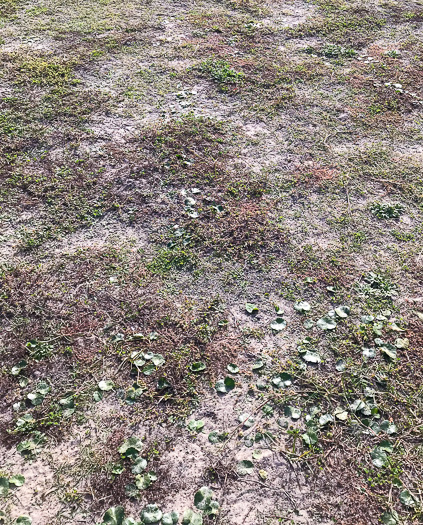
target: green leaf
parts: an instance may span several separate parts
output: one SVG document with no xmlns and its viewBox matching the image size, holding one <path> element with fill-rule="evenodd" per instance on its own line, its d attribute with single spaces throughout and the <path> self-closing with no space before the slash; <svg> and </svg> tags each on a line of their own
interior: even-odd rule
<svg viewBox="0 0 423 525">
<path fill-rule="evenodd" d="M 35 390 L 35 391 L 39 393 L 43 396 L 45 396 L 50 392 L 51 388 L 45 381 L 40 381 L 42 382 L 39 382 Z"/>
<path fill-rule="evenodd" d="M 255 423 L 254 417 L 247 413 L 243 413 L 238 417 L 238 421 L 243 424 L 244 427 L 249 428 Z"/>
<path fill-rule="evenodd" d="M 156 370 L 156 366 L 152 363 L 144 367 L 142 371 L 144 375 L 149 376 L 153 374 Z"/>
<path fill-rule="evenodd" d="M 252 366 L 252 370 L 259 370 L 263 368 L 264 366 L 264 362 L 261 358 L 257 358 L 254 362 Z"/>
<path fill-rule="evenodd" d="M 140 387 L 137 383 L 133 383 L 133 386 L 131 387 L 126 391 L 126 395 L 125 400 L 127 404 L 132 405 L 142 396 L 143 392 L 143 388 Z"/>
<path fill-rule="evenodd" d="M 167 513 L 163 514 L 162 521 L 162 525 L 175 525 L 177 524 L 179 520 L 179 516 L 177 512 L 173 511 L 171 513 Z"/>
<path fill-rule="evenodd" d="M 125 338 L 124 334 L 120 333 L 117 333 L 111 337 L 112 344 L 113 343 L 117 343 L 123 341 Z"/>
<path fill-rule="evenodd" d="M 347 306 L 341 306 L 335 309 L 335 311 L 336 315 L 341 318 L 347 318 L 350 314 L 350 308 Z"/>
<path fill-rule="evenodd" d="M 68 396 L 59 400 L 59 404 L 61 405 L 62 409 L 69 409 L 74 408 L 74 399 L 73 395 Z"/>
<path fill-rule="evenodd" d="M 27 367 L 27 361 L 23 360 L 22 360 L 12 367 L 11 371 L 11 375 L 15 375 L 13 376 L 19 375 L 19 374 L 23 369 Z"/>
<path fill-rule="evenodd" d="M 151 484 L 157 480 L 157 476 L 154 471 L 149 471 L 148 473 L 140 474 L 136 475 L 135 479 L 135 483 L 138 489 L 142 490 L 146 490 Z"/>
<path fill-rule="evenodd" d="M 386 434 L 391 435 L 396 433 L 397 432 L 397 428 L 395 424 L 387 420 L 384 420 L 380 425 L 380 429 L 384 431 Z"/>
<path fill-rule="evenodd" d="M 306 433 L 302 435 L 302 438 L 305 443 L 310 446 L 311 445 L 315 444 L 318 442 L 318 438 L 316 433 L 313 430 L 309 429 Z"/>
<path fill-rule="evenodd" d="M 252 458 L 257 461 L 261 459 L 263 455 L 263 452 L 260 450 L 254 450 L 252 454 Z"/>
<path fill-rule="evenodd" d="M 15 524 L 18 525 L 32 525 L 32 521 L 31 517 L 27 516 L 21 516 L 17 518 Z"/>
<path fill-rule="evenodd" d="M 292 378 L 288 373 L 284 372 L 273 377 L 271 381 L 274 387 L 277 388 L 286 388 L 292 385 Z"/>
<path fill-rule="evenodd" d="M 141 512 L 141 518 L 142 520 L 146 525 L 158 523 L 162 518 L 163 514 L 159 507 L 155 504 L 148 504 Z"/>
<path fill-rule="evenodd" d="M 114 388 L 114 384 L 113 381 L 109 380 L 103 380 L 98 383 L 98 388 L 102 391 L 109 391 L 113 389 Z"/>
<path fill-rule="evenodd" d="M 137 521 L 135 520 L 131 517 L 124 518 L 123 525 L 143 525 L 141 521 Z"/>
<path fill-rule="evenodd" d="M 142 352 L 138 351 L 135 351 L 131 353 L 131 358 L 133 365 L 137 367 L 137 368 L 141 368 L 145 363 L 146 362 L 143 358 Z"/>
<path fill-rule="evenodd" d="M 215 500 L 214 500 L 210 502 L 209 506 L 205 509 L 204 514 L 208 516 L 212 516 L 213 517 L 218 515 L 220 508 L 220 507 L 219 503 Z"/>
<path fill-rule="evenodd" d="M 376 356 L 376 352 L 374 348 L 370 348 L 364 347 L 362 349 L 362 354 L 366 359 L 373 358 Z"/>
<path fill-rule="evenodd" d="M 384 345 L 380 347 L 381 352 L 385 355 L 384 356 L 390 360 L 395 360 L 397 357 L 397 350 L 395 346 L 389 343 L 385 343 Z"/>
<path fill-rule="evenodd" d="M 0 477 L 0 496 L 5 496 L 8 494 L 9 490 L 9 482 L 8 478 L 4 477 Z"/>
<path fill-rule="evenodd" d="M 32 433 L 30 438 L 21 442 L 16 446 L 17 450 L 22 456 L 27 457 L 31 457 L 38 451 L 39 447 L 43 446 L 46 442 L 46 438 L 44 434 L 38 431 Z"/>
<path fill-rule="evenodd" d="M 344 371 L 346 367 L 346 364 L 345 360 L 341 359 L 340 359 L 336 362 L 335 367 L 335 369 L 339 372 L 340 372 Z"/>
<path fill-rule="evenodd" d="M 44 400 L 44 396 L 37 392 L 32 392 L 27 395 L 27 399 L 31 402 L 33 406 L 37 406 L 41 404 Z"/>
<path fill-rule="evenodd" d="M 131 470 L 132 473 L 137 475 L 143 473 L 147 466 L 147 461 L 143 458 L 138 456 L 135 460 Z"/>
<path fill-rule="evenodd" d="M 313 320 L 309 319 L 308 319 L 304 321 L 303 325 L 305 329 L 310 330 L 314 325 L 315 324 Z"/>
<path fill-rule="evenodd" d="M 209 506 L 211 501 L 213 497 L 213 493 L 211 489 L 209 487 L 203 486 L 195 493 L 194 500 L 194 505 L 200 510 L 204 511 Z"/>
<path fill-rule="evenodd" d="M 281 331 L 285 329 L 287 325 L 287 323 L 283 318 L 279 317 L 274 321 L 272 322 L 270 326 L 273 331 L 277 332 Z"/>
<path fill-rule="evenodd" d="M 113 507 L 107 510 L 103 517 L 103 520 L 104 524 L 111 525 L 122 525 L 124 518 L 124 508 L 120 506 L 116 507 Z"/>
<path fill-rule="evenodd" d="M 20 487 L 24 484 L 25 480 L 25 477 L 22 475 L 17 474 L 19 475 L 14 475 L 9 478 L 9 482 L 10 484 L 15 486 L 16 487 Z"/>
<path fill-rule="evenodd" d="M 165 377 L 160 377 L 157 383 L 157 388 L 159 391 L 164 390 L 171 387 L 171 385 L 167 380 Z"/>
<path fill-rule="evenodd" d="M 363 401 L 359 399 L 356 399 L 349 407 L 350 411 L 355 412 L 360 411 L 364 408 L 366 407 L 366 403 Z"/>
<path fill-rule="evenodd" d="M 188 422 L 187 427 L 191 432 L 198 432 L 204 428 L 205 424 L 203 420 L 192 420 Z"/>
<path fill-rule="evenodd" d="M 16 423 L 16 427 L 21 428 L 27 425 L 30 426 L 34 424 L 35 424 L 36 421 L 32 414 L 27 413 L 22 416 L 22 417 L 17 419 Z"/>
<path fill-rule="evenodd" d="M 217 431 L 213 431 L 209 433 L 208 438 L 209 442 L 213 444 L 217 444 L 217 443 L 225 441 L 227 438 L 227 433 L 218 433 Z"/>
<path fill-rule="evenodd" d="M 320 363 L 321 361 L 320 355 L 318 353 L 310 351 L 311 350 L 306 350 L 305 352 L 301 352 L 301 356 L 306 362 L 315 363 Z"/>
<path fill-rule="evenodd" d="M 254 471 L 254 465 L 251 461 L 247 460 L 243 460 L 237 463 L 237 471 L 240 476 L 244 476 L 250 474 Z"/>
<path fill-rule="evenodd" d="M 295 407 L 289 406 L 285 406 L 284 409 L 284 413 L 285 417 L 290 417 L 295 420 L 299 419 L 301 416 L 301 409 Z"/>
<path fill-rule="evenodd" d="M 95 391 L 93 394 L 93 399 L 96 403 L 97 402 L 101 401 L 103 397 L 103 393 L 100 391 Z"/>
<path fill-rule="evenodd" d="M 111 467 L 111 473 L 115 475 L 120 475 L 125 469 L 125 467 L 121 464 L 116 464 Z"/>
<path fill-rule="evenodd" d="M 187 509 L 184 513 L 182 519 L 182 525 L 203 525 L 203 522 L 202 517 L 200 514 L 196 513 L 190 509 Z"/>
<path fill-rule="evenodd" d="M 274 410 L 272 406 L 268 404 L 266 404 L 266 405 L 262 407 L 262 412 L 267 416 L 272 416 L 274 412 Z"/>
<path fill-rule="evenodd" d="M 378 446 L 377 446 L 372 450 L 371 455 L 372 461 L 375 466 L 379 468 L 381 468 L 385 466 L 389 463 L 387 454 L 386 453 L 383 449 Z"/>
<path fill-rule="evenodd" d="M 294 309 L 297 311 L 302 313 L 310 311 L 311 307 L 311 306 L 308 302 L 304 301 L 302 302 L 298 302 L 294 304 Z"/>
<path fill-rule="evenodd" d="M 141 441 L 138 437 L 132 436 L 125 441 L 117 451 L 124 457 L 135 459 L 144 446 Z"/>
<path fill-rule="evenodd" d="M 138 496 L 139 495 L 139 491 L 137 488 L 135 484 L 131 483 L 125 486 L 125 495 L 130 498 L 134 498 Z"/>
<path fill-rule="evenodd" d="M 239 367 L 235 364 L 231 363 L 227 365 L 227 369 L 230 373 L 235 374 L 239 373 Z"/>
<path fill-rule="evenodd" d="M 165 361 L 164 357 L 160 354 L 153 354 L 152 358 L 151 359 L 152 363 L 156 366 L 162 366 L 165 362 Z"/>
<path fill-rule="evenodd" d="M 412 494 L 407 490 L 403 490 L 399 495 L 400 502 L 404 505 L 408 507 L 415 507 L 416 505 L 416 501 Z"/>
<path fill-rule="evenodd" d="M 257 305 L 250 303 L 246 303 L 245 307 L 246 311 L 250 314 L 256 313 L 258 312 L 258 308 Z"/>
<path fill-rule="evenodd" d="M 348 412 L 342 408 L 341 407 L 337 407 L 334 412 L 335 417 L 341 421 L 346 421 L 348 418 Z"/>
<path fill-rule="evenodd" d="M 228 376 L 223 380 L 218 380 L 216 383 L 215 388 L 217 392 L 223 393 L 227 393 L 235 388 L 235 383 L 234 379 Z"/>
<path fill-rule="evenodd" d="M 334 417 L 330 414 L 325 414 L 321 416 L 320 415 L 319 422 L 320 426 L 324 426 L 329 423 L 331 423 L 334 421 Z"/>
<path fill-rule="evenodd" d="M 190 369 L 194 372 L 200 372 L 205 370 L 206 369 L 206 365 L 204 362 L 198 361 L 200 362 L 195 362 L 191 364 Z"/>
<path fill-rule="evenodd" d="M 389 327 L 391 331 L 401 332 L 405 332 L 407 330 L 400 328 L 400 327 L 397 323 L 393 322 L 395 323 L 391 323 Z"/>
<path fill-rule="evenodd" d="M 337 325 L 332 316 L 326 315 L 317 321 L 316 325 L 321 329 L 324 330 L 331 330 L 335 329 Z"/>
<path fill-rule="evenodd" d="M 398 514 L 394 511 L 391 512 L 385 512 L 385 513 L 381 515 L 381 522 L 385 525 L 397 525 L 399 522 L 399 518 Z"/>
</svg>

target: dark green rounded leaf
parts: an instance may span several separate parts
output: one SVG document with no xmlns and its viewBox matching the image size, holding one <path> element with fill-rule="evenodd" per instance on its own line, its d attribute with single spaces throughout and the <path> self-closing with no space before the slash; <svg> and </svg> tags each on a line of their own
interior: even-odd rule
<svg viewBox="0 0 423 525">
<path fill-rule="evenodd" d="M 347 306 L 341 306 L 335 309 L 335 311 L 336 315 L 341 318 L 347 318 L 350 314 L 350 308 Z"/>
<path fill-rule="evenodd" d="M 200 372 L 205 370 L 206 369 L 206 365 L 204 362 L 198 361 L 200 362 L 195 362 L 191 364 L 190 369 L 194 372 Z"/>
<path fill-rule="evenodd" d="M 9 490 L 9 479 L 5 477 L 0 477 L 0 496 L 5 496 L 8 494 Z"/>
<path fill-rule="evenodd" d="M 217 443 L 225 441 L 227 438 L 227 433 L 218 433 L 217 431 L 213 431 L 209 433 L 208 438 L 209 442 L 213 444 L 217 444 Z"/>
<path fill-rule="evenodd" d="M 113 507 L 107 510 L 103 517 L 103 520 L 104 524 L 111 525 L 122 525 L 124 518 L 124 508 L 120 506 L 116 507 Z"/>
<path fill-rule="evenodd" d="M 194 504 L 199 510 L 203 510 L 203 511 L 209 506 L 213 496 L 213 492 L 212 491 L 209 487 L 203 486 L 195 493 L 194 500 Z"/>
<path fill-rule="evenodd" d="M 217 392 L 222 393 L 227 393 L 235 388 L 235 383 L 234 379 L 228 376 L 223 380 L 218 380 L 216 383 L 215 388 Z"/>
<path fill-rule="evenodd" d="M 172 512 L 163 514 L 162 521 L 162 525 L 175 525 L 177 524 L 179 520 L 179 516 L 177 512 L 173 511 Z"/>
<path fill-rule="evenodd" d="M 144 458 L 140 457 L 139 457 L 137 458 L 136 458 L 133 465 L 131 469 L 131 472 L 137 475 L 143 473 L 147 466 L 147 462 Z"/>
<path fill-rule="evenodd" d="M 109 380 L 103 380 L 98 383 L 98 388 L 102 391 L 109 391 L 113 389 L 114 385 L 113 381 Z"/>
<path fill-rule="evenodd" d="M 27 516 L 21 516 L 17 518 L 15 522 L 16 525 L 32 525 L 32 521 L 31 517 Z"/>
<path fill-rule="evenodd" d="M 252 366 L 252 370 L 259 370 L 263 368 L 264 366 L 264 362 L 261 358 L 257 358 L 254 362 Z"/>
<path fill-rule="evenodd" d="M 148 504 L 141 512 L 141 518 L 146 525 L 154 524 L 159 522 L 162 518 L 162 512 L 159 507 L 155 504 Z"/>
<path fill-rule="evenodd" d="M 331 330 L 335 329 L 337 325 L 332 316 L 326 315 L 317 321 L 316 325 L 323 330 Z"/>
<path fill-rule="evenodd" d="M 294 304 L 294 309 L 297 311 L 302 313 L 310 311 L 311 307 L 311 306 L 308 302 L 304 301 L 300 302 L 298 302 Z"/>
<path fill-rule="evenodd" d="M 243 424 L 244 427 L 249 428 L 253 425 L 255 421 L 252 415 L 251 415 L 247 413 L 243 413 L 238 417 L 238 421 Z"/>
<path fill-rule="evenodd" d="M 22 475 L 16 474 L 18 475 L 14 475 L 9 478 L 9 482 L 10 484 L 15 486 L 16 487 L 21 487 L 24 483 L 25 481 L 25 477 Z"/>
<path fill-rule="evenodd" d="M 253 314 L 251 313 L 256 313 L 258 312 L 258 308 L 257 305 L 250 303 L 246 303 L 245 308 L 248 313 Z"/>
<path fill-rule="evenodd" d="M 286 388 L 292 385 L 292 378 L 288 373 L 284 372 L 277 375 L 273 377 L 271 381 L 273 386 L 276 388 Z"/>
<path fill-rule="evenodd" d="M 287 324 L 286 320 L 280 317 L 279 317 L 274 321 L 272 322 L 270 326 L 273 331 L 278 332 L 283 330 L 286 328 Z"/>
<path fill-rule="evenodd" d="M 416 501 L 413 495 L 407 490 L 403 490 L 399 495 L 399 500 L 400 498 L 401 503 L 407 507 L 411 507 L 412 508 L 416 506 Z"/>
<path fill-rule="evenodd" d="M 237 463 L 237 471 L 240 476 L 244 476 L 250 474 L 254 471 L 254 465 L 251 461 L 247 460 L 243 460 Z"/>
<path fill-rule="evenodd" d="M 231 363 L 227 365 L 227 369 L 230 373 L 235 374 L 239 373 L 239 367 L 235 364 Z"/>
</svg>

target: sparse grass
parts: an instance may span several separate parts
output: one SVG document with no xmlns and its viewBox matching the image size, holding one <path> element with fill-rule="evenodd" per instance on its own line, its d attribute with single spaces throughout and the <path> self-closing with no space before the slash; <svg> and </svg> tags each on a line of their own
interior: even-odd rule
<svg viewBox="0 0 423 525">
<path fill-rule="evenodd" d="M 423 314 L 421 310 L 423 181 L 421 154 L 421 10 L 412 2 L 316 0 L 312 3 L 247 0 L 214 0 L 206 6 L 169 2 L 27 2 L 0 0 L 2 86 L 0 104 L 0 343 L 2 467 L 0 481 L 6 524 L 38 507 L 40 522 L 62 525 L 78 520 L 100 522 L 107 508 L 120 505 L 137 520 L 145 505 L 156 503 L 164 511 L 192 509 L 203 515 L 203 524 L 273 525 L 280 522 L 324 522 L 413 525 L 422 520 L 422 376 Z M 207 484 L 220 506 L 198 508 L 193 495 Z M 127 457 L 118 449 L 131 435 L 140 439 L 140 449 Z M 27 477 L 22 487 L 9 488 L 16 473 Z"/>
<path fill-rule="evenodd" d="M 293 37 L 322 36 L 330 39 L 333 43 L 350 45 L 353 47 L 361 47 L 368 43 L 373 41 L 378 31 L 385 25 L 387 21 L 383 14 L 371 5 L 367 7 L 358 2 L 349 3 L 339 2 L 318 2 L 321 11 L 317 17 L 294 28 L 288 30 L 288 34 Z"/>
<path fill-rule="evenodd" d="M 231 68 L 230 64 L 224 60 L 215 60 L 211 58 L 205 61 L 200 64 L 199 69 L 202 73 L 208 74 L 213 80 L 221 84 L 234 83 L 241 82 L 244 76 L 242 72 L 237 72 Z"/>
</svg>

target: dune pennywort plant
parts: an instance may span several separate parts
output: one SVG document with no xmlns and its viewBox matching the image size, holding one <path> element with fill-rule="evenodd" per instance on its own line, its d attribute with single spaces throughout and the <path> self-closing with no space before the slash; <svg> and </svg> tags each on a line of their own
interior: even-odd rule
<svg viewBox="0 0 423 525">
<path fill-rule="evenodd" d="M 392 204 L 375 202 L 371 205 L 370 210 L 374 216 L 380 219 L 396 219 L 400 217 L 404 211 L 404 207 L 398 203 Z"/>
</svg>

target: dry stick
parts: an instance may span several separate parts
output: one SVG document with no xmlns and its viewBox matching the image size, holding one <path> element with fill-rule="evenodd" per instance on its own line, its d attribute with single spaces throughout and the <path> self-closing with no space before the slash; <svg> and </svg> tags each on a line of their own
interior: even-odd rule
<svg viewBox="0 0 423 525">
<path fill-rule="evenodd" d="M 289 493 L 284 489 L 280 487 L 279 488 L 275 488 L 271 487 L 260 481 L 251 479 L 237 479 L 237 481 L 240 481 L 254 483 L 258 484 L 266 488 L 275 492 L 279 492 L 282 491 L 287 497 L 296 510 L 297 506 Z"/>
<path fill-rule="evenodd" d="M 348 209 L 349 214 L 351 215 L 351 208 L 349 196 L 348 186 L 345 186 L 347 199 Z"/>
</svg>

